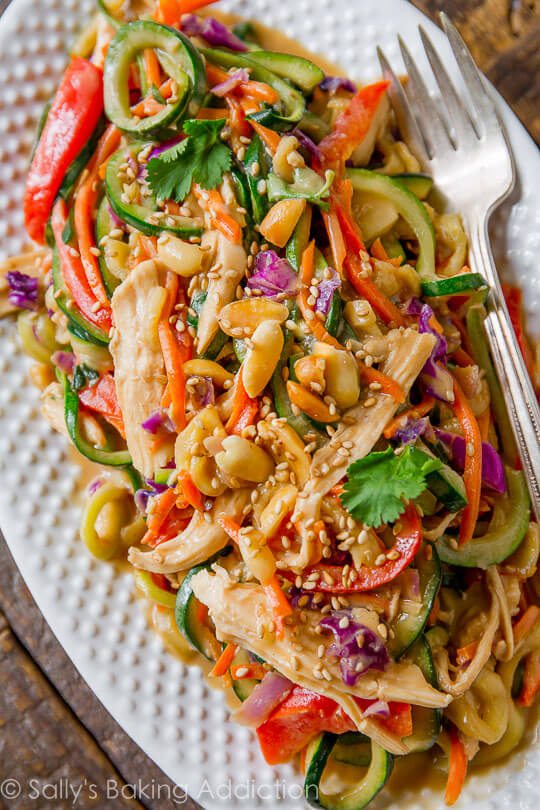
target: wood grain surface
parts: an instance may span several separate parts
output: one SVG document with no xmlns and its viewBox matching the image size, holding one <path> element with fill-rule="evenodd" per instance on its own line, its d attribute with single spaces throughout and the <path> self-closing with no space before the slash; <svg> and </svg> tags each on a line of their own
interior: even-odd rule
<svg viewBox="0 0 540 810">
<path fill-rule="evenodd" d="M 165 797 L 172 795 L 173 785 L 149 758 L 127 736 L 103 707 L 82 679 L 46 624 L 23 581 L 0 535 L 0 787 L 6 779 L 19 780 L 22 795 L 0 799 L 0 807 L 9 810 L 43 810 L 71 808 L 145 808 L 159 810 L 180 806 L 193 810 L 199 806 L 190 800 L 180 804 Z M 438 12 L 444 10 L 458 26 L 479 64 L 515 111 L 536 141 L 540 144 L 540 3 L 527 0 L 416 0 L 414 4 L 436 21 Z M 129 797 L 134 786 L 149 786 L 157 796 L 157 787 L 162 786 L 161 799 L 140 795 L 137 800 L 107 797 L 107 784 L 112 784 Z M 29 799 L 49 785 L 58 792 Z M 69 785 L 82 790 L 76 802 L 68 790 Z M 0 0 L 0 13 L 10 1 Z"/>
</svg>

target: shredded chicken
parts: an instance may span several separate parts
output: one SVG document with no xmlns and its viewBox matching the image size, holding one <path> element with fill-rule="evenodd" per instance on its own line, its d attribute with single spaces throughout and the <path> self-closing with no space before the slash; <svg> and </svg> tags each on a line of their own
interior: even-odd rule
<svg viewBox="0 0 540 810">
<path fill-rule="evenodd" d="M 513 657 L 514 651 L 514 635 L 513 631 L 510 607 L 505 589 L 499 572 L 497 566 L 492 567 L 493 588 L 499 602 L 500 620 L 500 627 L 503 637 L 503 641 L 496 645 L 496 657 L 502 661 L 508 661 Z"/>
<path fill-rule="evenodd" d="M 315 632 L 315 623 L 297 621 L 284 625 L 283 635 L 279 638 L 269 630 L 273 616 L 263 588 L 254 584 L 238 584 L 231 580 L 225 569 L 215 565 L 216 574 L 203 570 L 192 579 L 193 590 L 197 598 L 207 606 L 215 625 L 218 641 L 237 643 L 260 656 L 277 670 L 296 683 L 331 698 L 341 705 L 359 729 L 393 752 L 403 754 L 406 750 L 400 740 L 387 732 L 381 732 L 380 726 L 372 719 L 364 718 L 353 697 L 391 701 L 404 701 L 427 707 L 446 707 L 450 702 L 450 698 L 427 683 L 418 667 L 408 662 L 391 663 L 384 672 L 371 670 L 360 676 L 354 687 L 346 686 L 342 679 L 338 661 L 333 657 L 327 656 L 322 659 L 325 668 L 331 676 L 331 680 L 313 675 L 316 665 L 322 663 L 316 651 L 325 638 Z"/>
<path fill-rule="evenodd" d="M 169 574 L 186 570 L 207 560 L 226 546 L 230 539 L 217 523 L 218 516 L 226 515 L 240 520 L 243 509 L 249 500 L 249 489 L 228 490 L 216 499 L 212 510 L 205 513 L 195 511 L 189 525 L 175 538 L 163 543 L 153 550 L 145 552 L 135 547 L 129 548 L 128 559 L 135 567 L 155 573 Z"/>
<path fill-rule="evenodd" d="M 155 437 L 143 429 L 142 424 L 152 413 L 159 409 L 167 381 L 164 362 L 157 333 L 156 305 L 159 288 L 164 286 L 166 271 L 156 261 L 145 261 L 137 266 L 115 291 L 111 301 L 115 327 L 109 350 L 114 360 L 116 390 L 125 425 L 127 446 L 135 467 L 146 477 L 151 478 L 157 469 L 165 466 L 172 456 L 172 440 L 155 447 Z"/>
<path fill-rule="evenodd" d="M 466 668 L 460 672 L 455 680 L 451 679 L 449 671 L 449 658 L 447 650 L 441 647 L 434 650 L 434 660 L 440 685 L 446 692 L 454 697 L 458 697 L 464 694 L 472 685 L 486 664 L 491 654 L 494 639 L 499 623 L 500 610 L 496 587 L 496 579 L 497 575 L 496 568 L 493 566 L 487 569 L 486 577 L 491 600 L 491 606 L 483 634 L 474 657 Z"/>
<path fill-rule="evenodd" d="M 343 478 L 349 464 L 367 455 L 377 442 L 388 422 L 396 412 L 398 405 L 392 397 L 381 393 L 374 395 L 375 403 L 370 409 L 359 403 L 346 413 L 347 424 L 342 423 L 328 444 L 316 452 L 312 462 L 310 479 L 300 494 L 294 517 L 295 525 L 301 530 L 302 545 L 299 553 L 290 553 L 284 558 L 288 566 L 301 571 L 310 563 L 314 545 L 313 533 L 305 530 L 306 521 L 311 525 L 319 516 L 322 497 Z M 403 331 L 395 330 L 388 335 L 388 355 L 381 370 L 396 381 L 407 394 L 426 362 L 435 344 L 435 339 L 432 335 L 419 333 L 411 329 Z M 345 442 L 352 442 L 349 456 L 338 455 L 337 450 Z"/>
<path fill-rule="evenodd" d="M 197 334 L 197 349 L 200 356 L 204 353 L 216 335 L 219 327 L 218 316 L 224 306 L 234 300 L 237 287 L 244 275 L 247 264 L 247 255 L 244 247 L 233 243 L 217 231 L 207 231 L 202 237 L 202 247 L 208 249 L 211 256 L 211 265 L 208 276 L 209 280 L 206 299 L 200 313 Z"/>
</svg>

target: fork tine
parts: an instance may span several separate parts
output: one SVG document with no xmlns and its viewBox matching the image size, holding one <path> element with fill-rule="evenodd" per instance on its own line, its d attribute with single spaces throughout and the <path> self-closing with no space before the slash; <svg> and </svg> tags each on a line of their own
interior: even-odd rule
<svg viewBox="0 0 540 810">
<path fill-rule="evenodd" d="M 398 40 L 406 69 L 409 76 L 409 83 L 414 99 L 414 103 L 418 110 L 417 123 L 426 144 L 427 151 L 432 159 L 436 153 L 444 151 L 453 146 L 447 130 L 442 121 L 438 110 L 433 100 L 417 66 L 402 38 L 398 35 Z"/>
<path fill-rule="evenodd" d="M 454 145 L 470 143 L 476 130 L 475 125 L 466 108 L 459 97 L 455 87 L 444 66 L 431 40 L 423 27 L 419 25 L 419 30 L 423 45 L 439 88 L 442 100 L 447 110 L 450 125 L 455 132 Z"/>
<path fill-rule="evenodd" d="M 393 70 L 386 56 L 380 47 L 377 47 L 377 52 L 384 78 L 391 82 L 388 91 L 391 104 L 395 113 L 399 129 L 419 161 L 425 168 L 429 161 L 429 157 L 426 151 L 425 144 L 401 82 Z"/>
<path fill-rule="evenodd" d="M 447 36 L 457 63 L 463 77 L 472 102 L 476 120 L 477 129 L 484 131 L 490 126 L 499 129 L 498 117 L 493 103 L 487 91 L 481 74 L 476 65 L 470 52 L 458 31 L 445 13 L 441 12 L 440 17 L 444 30 Z"/>
</svg>

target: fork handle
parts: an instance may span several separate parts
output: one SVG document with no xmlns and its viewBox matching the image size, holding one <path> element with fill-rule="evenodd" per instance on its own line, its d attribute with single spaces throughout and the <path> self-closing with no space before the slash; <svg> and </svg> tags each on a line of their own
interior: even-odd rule
<svg viewBox="0 0 540 810">
<path fill-rule="evenodd" d="M 523 469 L 526 475 L 533 509 L 540 522 L 540 410 L 536 395 L 515 336 L 492 253 L 488 233 L 488 217 L 475 217 L 469 228 L 471 269 L 482 274 L 491 287 L 487 303 L 487 315 L 485 323 L 486 334 L 494 364 L 500 380 L 505 402 L 515 437 Z"/>
</svg>

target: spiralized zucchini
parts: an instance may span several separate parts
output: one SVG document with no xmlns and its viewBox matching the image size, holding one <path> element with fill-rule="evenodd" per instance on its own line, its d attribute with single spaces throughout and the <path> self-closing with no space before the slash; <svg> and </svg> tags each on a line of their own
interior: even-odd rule
<svg viewBox="0 0 540 810">
<path fill-rule="evenodd" d="M 484 669 L 478 676 L 468 691 L 462 696 L 455 699 L 446 710 L 446 716 L 465 734 L 482 742 L 492 745 L 500 740 L 507 729 L 509 712 L 509 695 L 502 678 L 497 673 Z"/>
<path fill-rule="evenodd" d="M 46 313 L 40 312 L 22 311 L 17 318 L 17 326 L 19 338 L 24 352 L 38 362 L 43 363 L 50 363 L 52 354 L 59 349 L 56 339 L 54 325 Z"/>
<path fill-rule="evenodd" d="M 124 484 L 115 479 L 102 483 L 86 502 L 84 509 L 80 527 L 81 538 L 93 556 L 101 560 L 109 560 L 118 554 L 123 545 L 121 531 L 125 523 L 125 512 L 122 516 L 121 504 L 130 494 L 129 483 Z"/>
</svg>

